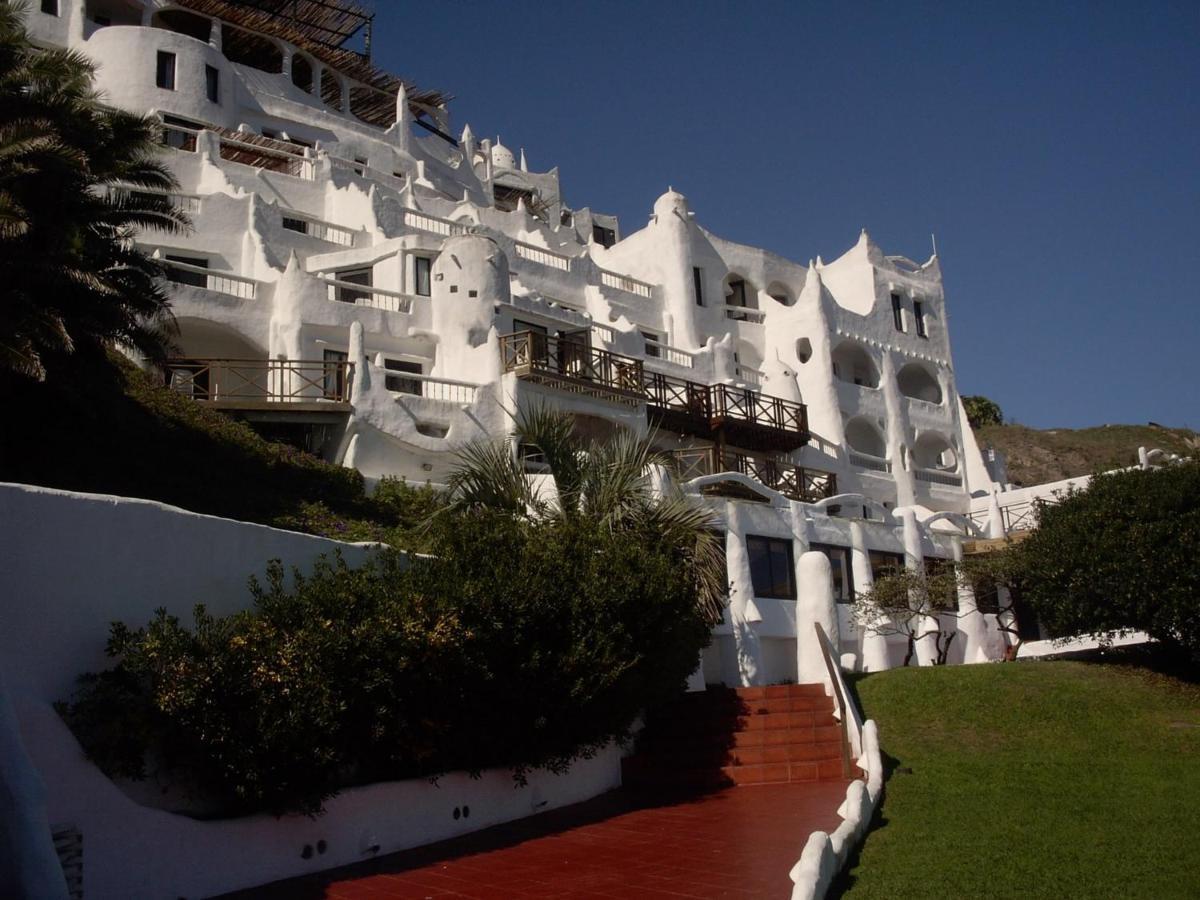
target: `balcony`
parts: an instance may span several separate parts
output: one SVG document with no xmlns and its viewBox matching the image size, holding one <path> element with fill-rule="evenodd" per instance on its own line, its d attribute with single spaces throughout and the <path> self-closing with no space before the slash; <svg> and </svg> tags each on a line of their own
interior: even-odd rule
<svg viewBox="0 0 1200 900">
<path fill-rule="evenodd" d="M 670 431 L 761 450 L 789 451 L 807 443 L 809 436 L 806 406 L 802 404 L 723 384 L 705 385 L 644 368 L 642 360 L 591 347 L 584 333 L 577 337 L 552 337 L 536 332 L 521 332 L 500 337 L 503 368 L 525 380 L 630 406 L 645 403 L 651 421 Z"/>
<path fill-rule="evenodd" d="M 645 389 L 649 415 L 665 429 L 756 449 L 790 451 L 806 444 L 809 438 L 807 411 L 803 404 L 763 394 L 759 391 L 722 384 L 704 385 L 656 372 L 645 372 Z"/>
<path fill-rule="evenodd" d="M 709 447 L 674 451 L 672 455 L 679 467 L 679 477 L 684 480 L 726 472 L 741 473 L 794 500 L 812 503 L 834 496 L 837 492 L 837 481 L 835 473 L 797 467 L 785 459 L 756 456 L 727 448 Z"/>
<path fill-rule="evenodd" d="M 501 336 L 500 348 L 504 372 L 514 372 L 520 379 L 574 393 L 627 406 L 635 407 L 646 401 L 642 386 L 644 376 L 642 361 L 592 347 L 585 337 L 555 337 L 530 331 Z"/>
<path fill-rule="evenodd" d="M 165 383 L 171 390 L 213 407 L 224 410 L 341 413 L 349 411 L 353 363 L 342 360 L 198 359 L 173 358 L 164 363 Z"/>
</svg>

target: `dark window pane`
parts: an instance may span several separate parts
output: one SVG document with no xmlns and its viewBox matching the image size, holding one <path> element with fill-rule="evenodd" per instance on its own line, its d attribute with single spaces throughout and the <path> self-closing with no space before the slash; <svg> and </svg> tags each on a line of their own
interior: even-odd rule
<svg viewBox="0 0 1200 900">
<path fill-rule="evenodd" d="M 694 296 L 696 305 L 700 306 L 704 306 L 703 291 L 703 273 L 701 268 L 697 267 L 693 267 Z"/>
<path fill-rule="evenodd" d="M 796 595 L 791 541 L 787 540 L 748 535 L 746 539 L 746 543 L 751 572 L 754 595 L 759 597 L 783 599 L 795 599 Z"/>
<path fill-rule="evenodd" d="M 308 234 L 308 223 L 306 220 L 284 216 L 282 219 L 282 228 L 299 233 L 304 234 Z"/>
<path fill-rule="evenodd" d="M 416 295 L 421 296 L 431 296 L 431 291 L 430 275 L 431 269 L 431 259 L 424 257 L 414 257 L 414 290 Z"/>
<path fill-rule="evenodd" d="M 59 0 L 41 0 L 41 12 L 52 15 L 57 16 L 59 15 L 59 9 L 58 4 Z"/>
<path fill-rule="evenodd" d="M 388 390 L 421 396 L 423 392 L 421 380 L 390 374 L 385 377 L 386 386 Z M 384 367 L 390 372 L 404 372 L 412 374 L 422 374 L 422 367 L 420 363 L 402 360 L 389 359 L 385 358 Z"/>
<path fill-rule="evenodd" d="M 899 331 L 904 331 L 903 311 L 902 300 L 900 295 L 893 293 L 891 296 L 894 324 L 895 329 Z"/>
<path fill-rule="evenodd" d="M 918 336 L 923 337 L 927 337 L 927 333 L 924 314 L 923 303 L 919 301 L 915 301 L 913 305 L 914 309 L 915 330 Z"/>
<path fill-rule="evenodd" d="M 174 53 L 159 51 L 157 55 L 156 83 L 159 88 L 175 90 L 175 66 L 176 58 Z"/>
<path fill-rule="evenodd" d="M 219 70 L 210 65 L 206 65 L 206 90 L 208 99 L 214 103 L 220 103 L 220 87 Z"/>
</svg>

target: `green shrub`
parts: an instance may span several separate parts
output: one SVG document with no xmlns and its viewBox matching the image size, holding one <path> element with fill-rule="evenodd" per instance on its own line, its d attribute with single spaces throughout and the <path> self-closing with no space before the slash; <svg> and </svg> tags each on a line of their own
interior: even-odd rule
<svg viewBox="0 0 1200 900">
<path fill-rule="evenodd" d="M 1057 637 L 1090 632 L 1108 636 L 1125 630 L 1143 630 L 1158 639 L 1200 655 L 1200 464 L 1188 463 L 1157 470 L 1132 470 L 1095 476 L 1084 490 L 1071 493 L 1059 504 L 1042 507 L 1037 528 L 1014 551 L 1024 597 L 1034 607 L 1041 622 Z"/>
<path fill-rule="evenodd" d="M 164 612 L 137 632 L 115 624 L 108 650 L 118 661 L 113 670 L 83 678 L 73 702 L 60 708 L 89 755 L 109 774 L 141 778 L 148 758 L 231 813 L 261 809 L 314 814 L 337 788 L 350 784 L 501 766 L 512 768 L 518 779 L 535 766 L 558 770 L 625 734 L 640 709 L 679 690 L 708 639 L 708 624 L 697 607 L 695 583 L 684 555 L 656 533 L 612 533 L 588 523 L 528 523 L 492 511 L 436 516 L 425 537 L 435 555 L 410 558 L 385 550 L 356 571 L 339 559 L 319 563 L 310 576 L 288 578 L 276 563 L 263 584 L 252 583 L 253 609 L 217 619 L 198 608 L 190 630 Z"/>
</svg>

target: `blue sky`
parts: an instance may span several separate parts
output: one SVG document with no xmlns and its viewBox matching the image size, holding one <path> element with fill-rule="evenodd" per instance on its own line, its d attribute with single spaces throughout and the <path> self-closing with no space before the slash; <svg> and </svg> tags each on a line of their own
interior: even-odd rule
<svg viewBox="0 0 1200 900">
<path fill-rule="evenodd" d="M 375 61 L 405 78 L 449 92 L 455 132 L 467 121 L 478 137 L 500 135 L 513 151 L 523 146 L 535 171 L 559 165 L 567 203 L 619 214 L 626 233 L 643 226 L 655 198 L 670 184 L 687 195 L 702 224 L 724 237 L 767 248 L 793 259 L 834 258 L 851 246 L 864 225 L 885 251 L 925 260 L 935 231 L 941 256 L 959 389 L 996 399 L 1009 418 L 1040 428 L 1154 421 L 1200 428 L 1200 8 L 1200 3 L 942 4 L 572 2 L 439 2 L 417 6 L 377 0 Z"/>
</svg>

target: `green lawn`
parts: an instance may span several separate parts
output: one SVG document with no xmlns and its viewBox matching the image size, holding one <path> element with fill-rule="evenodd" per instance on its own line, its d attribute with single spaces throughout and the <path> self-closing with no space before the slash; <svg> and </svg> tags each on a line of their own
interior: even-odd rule
<svg viewBox="0 0 1200 900">
<path fill-rule="evenodd" d="M 900 670 L 862 677 L 856 687 L 866 715 L 879 723 L 885 766 L 891 769 L 880 817 L 842 884 L 850 898 L 960 897 L 1200 897 L 1200 687 L 1132 667 L 1061 661 Z"/>
</svg>

